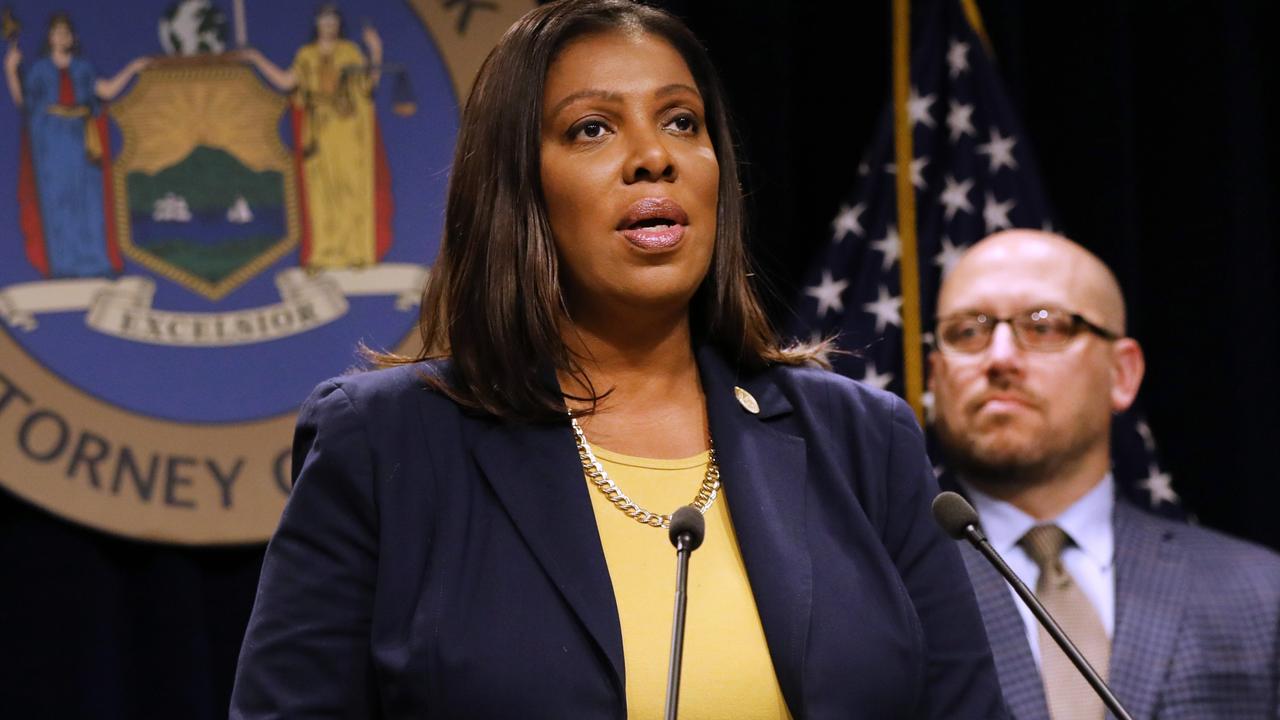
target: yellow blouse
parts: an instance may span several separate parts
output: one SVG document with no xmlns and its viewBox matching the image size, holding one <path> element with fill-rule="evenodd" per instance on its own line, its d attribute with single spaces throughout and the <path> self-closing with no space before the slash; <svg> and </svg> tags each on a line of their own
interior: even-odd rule
<svg viewBox="0 0 1280 720">
<path fill-rule="evenodd" d="M 721 496 L 706 515 L 706 535 L 703 545 L 691 555 L 688 604 L 679 710 L 682 717 L 710 720 L 775 720 L 790 717 L 778 683 L 725 500 Z M 647 720 L 663 716 L 675 583 L 675 552 L 664 529 L 644 526 L 620 512 L 589 482 L 591 499 L 616 600 L 622 632 L 628 716 L 629 720 Z M 609 475 L 639 506 L 665 514 L 691 501 L 701 484 L 709 457 L 707 453 L 676 460 L 640 458 L 592 448 Z"/>
</svg>

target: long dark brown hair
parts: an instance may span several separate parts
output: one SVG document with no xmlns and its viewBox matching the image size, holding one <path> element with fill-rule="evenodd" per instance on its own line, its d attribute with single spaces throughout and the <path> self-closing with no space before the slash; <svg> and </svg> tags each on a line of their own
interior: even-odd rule
<svg viewBox="0 0 1280 720">
<path fill-rule="evenodd" d="M 825 364 L 825 344 L 782 347 L 753 289 L 745 242 L 745 211 L 724 90 L 702 45 L 682 22 L 666 12 L 625 0 L 560 0 L 532 10 L 508 30 L 481 67 L 463 113 L 448 192 L 444 233 L 438 258 L 424 295 L 419 326 L 424 348 L 417 357 L 374 355 L 382 366 L 451 357 L 449 376 L 428 378 L 430 383 L 462 405 L 502 417 L 536 420 L 564 417 L 565 401 L 549 378 L 554 371 L 568 372 L 592 387 L 562 339 L 560 327 L 568 312 L 562 295 L 557 254 L 542 193 L 540 169 L 541 121 L 545 76 L 557 53 L 575 38 L 608 31 L 639 32 L 663 38 L 683 56 L 705 104 L 707 129 L 720 167 L 717 228 L 711 268 L 690 302 L 690 323 L 695 343 L 712 343 L 730 362 L 749 372 L 774 364 Z M 593 390 L 592 403 L 603 396 Z"/>
</svg>

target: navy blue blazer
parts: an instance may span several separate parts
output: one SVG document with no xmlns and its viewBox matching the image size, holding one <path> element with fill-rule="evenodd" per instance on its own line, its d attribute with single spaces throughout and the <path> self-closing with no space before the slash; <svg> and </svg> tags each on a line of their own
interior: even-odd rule
<svg viewBox="0 0 1280 720">
<path fill-rule="evenodd" d="M 1275 720 L 1280 714 L 1280 558 L 1272 551 L 1205 529 L 1157 517 L 1118 499 L 1114 510 L 1116 618 L 1108 683 L 1135 720 Z M 1015 720 L 1050 720 L 1041 679 L 1009 586 L 978 552 L 966 544 L 961 547 L 977 593 L 1009 708 Z"/>
<path fill-rule="evenodd" d="M 417 718 L 625 718 L 626 712 L 622 640 L 612 587 L 569 423 L 517 424 L 468 413 L 420 381 L 429 366 L 418 365 L 343 377 L 318 386 L 300 412 L 294 450 L 295 487 L 268 550 L 233 690 L 231 718 L 376 717 Z M 915 420 L 902 401 L 825 371 L 779 367 L 741 378 L 713 351 L 697 353 L 724 489 L 780 686 L 794 718 L 1005 718 L 1005 708 L 973 591 L 954 543 L 936 528 L 928 507 L 937 490 Z M 745 387 L 758 401 L 760 413 L 748 413 L 734 398 L 734 385 Z"/>
</svg>

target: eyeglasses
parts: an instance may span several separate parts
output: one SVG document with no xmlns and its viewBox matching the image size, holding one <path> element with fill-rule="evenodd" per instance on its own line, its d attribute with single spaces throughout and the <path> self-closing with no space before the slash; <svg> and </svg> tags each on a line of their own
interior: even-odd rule
<svg viewBox="0 0 1280 720">
<path fill-rule="evenodd" d="M 944 352 L 958 354 L 977 354 L 989 346 L 996 327 L 1001 323 L 1008 322 L 1016 343 L 1023 349 L 1033 351 L 1053 351 L 1063 349 L 1083 329 L 1109 341 L 1120 338 L 1117 334 L 1090 321 L 1079 314 L 1056 308 L 1036 308 L 1003 318 L 980 312 L 964 312 L 938 319 L 935 344 Z"/>
</svg>

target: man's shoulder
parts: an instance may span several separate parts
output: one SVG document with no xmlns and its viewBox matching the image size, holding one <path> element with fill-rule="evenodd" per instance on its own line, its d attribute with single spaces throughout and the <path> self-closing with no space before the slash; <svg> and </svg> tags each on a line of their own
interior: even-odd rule
<svg viewBox="0 0 1280 720">
<path fill-rule="evenodd" d="M 1194 525 L 1186 525 L 1180 532 L 1182 544 L 1186 549 L 1188 560 L 1197 571 L 1206 575 L 1229 577 L 1250 576 L 1259 581 L 1265 580 L 1280 595 L 1280 554 L 1266 547 L 1212 529 Z"/>
<path fill-rule="evenodd" d="M 1130 513 L 1132 522 L 1144 533 L 1158 534 L 1177 543 L 1176 551 L 1198 583 L 1216 594 L 1227 588 L 1245 584 L 1280 598 L 1280 555 L 1270 548 L 1206 527 L 1159 517 L 1132 506 L 1122 505 L 1120 511 Z M 1121 543 L 1117 543 L 1116 553 L 1123 553 L 1127 549 Z"/>
</svg>

